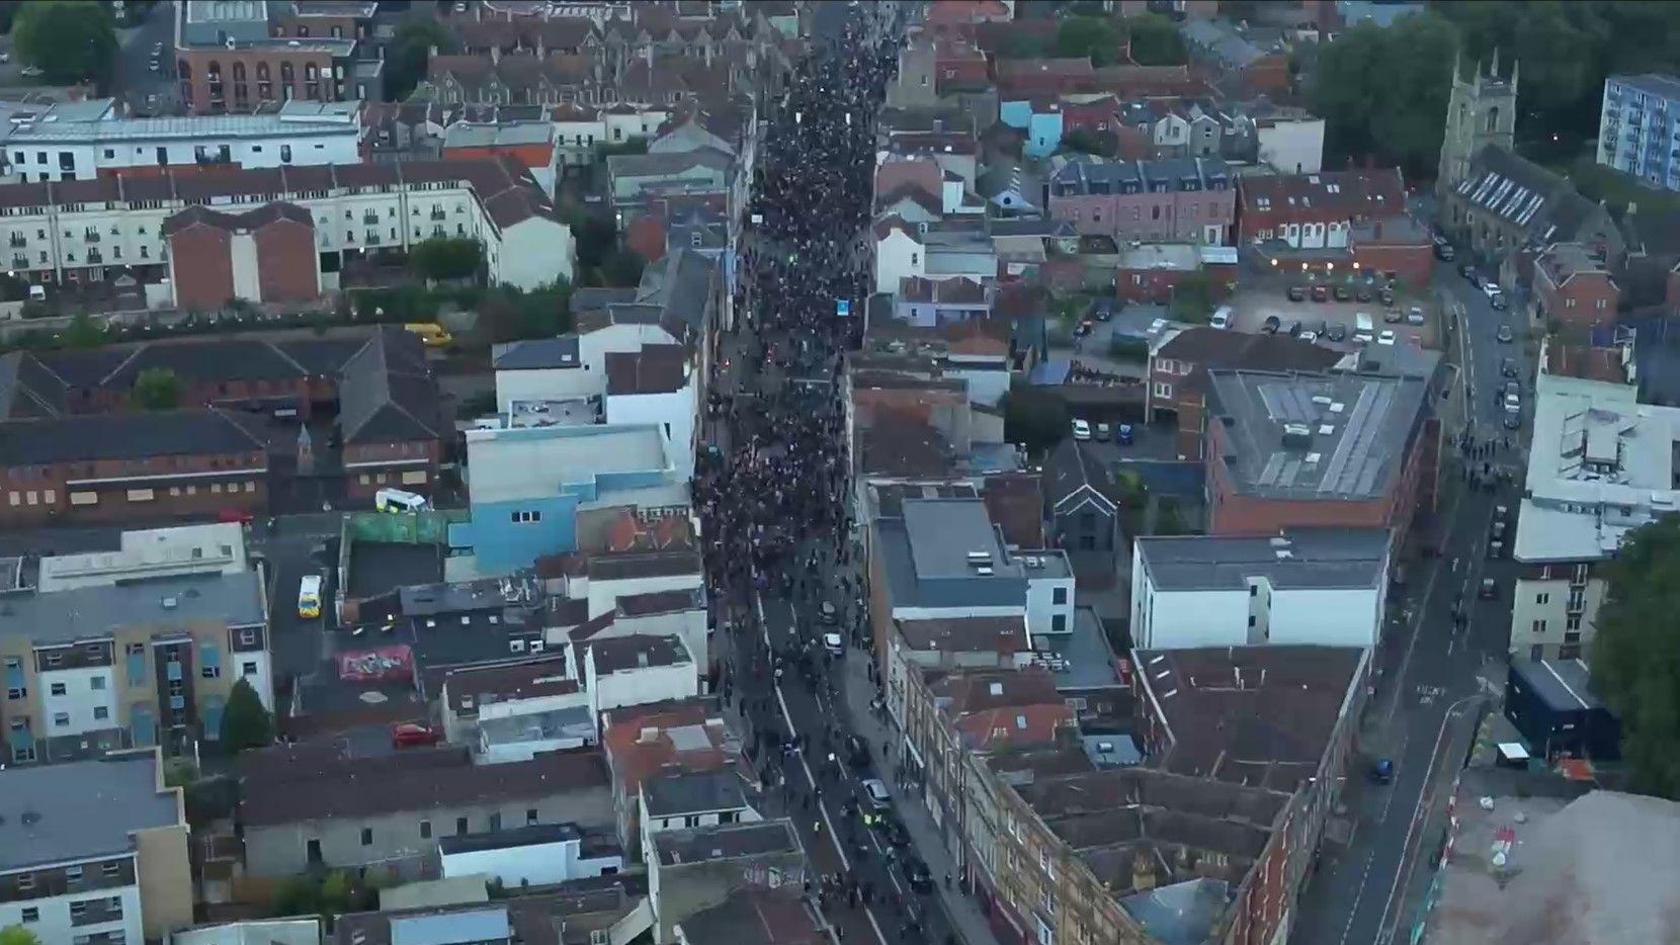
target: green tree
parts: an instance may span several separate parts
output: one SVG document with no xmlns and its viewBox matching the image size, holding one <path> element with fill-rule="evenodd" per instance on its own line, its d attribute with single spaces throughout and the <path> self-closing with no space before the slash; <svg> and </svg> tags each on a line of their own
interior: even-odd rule
<svg viewBox="0 0 1680 945">
<path fill-rule="evenodd" d="M 342 914 L 350 909 L 355 891 L 350 875 L 342 870 L 334 870 L 322 880 L 319 891 L 319 899 L 321 911 L 334 915 Z"/>
<path fill-rule="evenodd" d="M 1065 150 L 1097 156 L 1114 157 L 1118 154 L 1118 137 L 1113 131 L 1096 132 L 1083 128 L 1076 128 L 1063 136 L 1061 143 Z"/>
<path fill-rule="evenodd" d="M 1680 518 L 1669 516 L 1631 532 L 1605 570 L 1608 590 L 1597 619 L 1591 658 L 1593 682 L 1606 702 L 1621 718 L 1622 753 L 1629 766 L 1634 790 L 1680 800 L 1680 622 L 1674 618 L 1680 611 Z"/>
<path fill-rule="evenodd" d="M 39 938 L 30 930 L 20 925 L 14 925 L 0 928 L 0 945 L 41 945 Z"/>
<path fill-rule="evenodd" d="M 453 35 L 441 22 L 429 16 L 416 16 L 404 21 L 397 29 L 389 48 L 384 69 L 384 83 L 385 99 L 392 101 L 402 101 L 408 98 L 418 84 L 427 74 L 431 49 L 435 47 L 442 53 L 450 53 L 456 49 Z"/>
<path fill-rule="evenodd" d="M 602 263 L 598 270 L 600 284 L 612 287 L 634 287 L 639 284 L 647 261 L 638 253 L 633 250 L 621 247 L 613 250 Z"/>
<path fill-rule="evenodd" d="M 182 393 L 182 386 L 178 377 L 172 369 L 161 367 L 142 369 L 136 380 L 131 392 L 131 398 L 135 405 L 145 410 L 171 410 L 179 406 Z"/>
<path fill-rule="evenodd" d="M 1326 163 L 1361 162 L 1368 157 L 1383 164 L 1399 164 L 1409 177 L 1432 177 L 1438 164 L 1454 57 L 1459 44 L 1453 24 L 1431 13 L 1404 17 L 1387 29 L 1363 22 L 1318 51 L 1311 95 L 1316 111 L 1326 119 Z"/>
<path fill-rule="evenodd" d="M 1005 34 L 994 55 L 996 59 L 1044 58 L 1053 51 L 1050 45 L 1037 35 L 1025 30 L 1016 30 Z"/>
<path fill-rule="evenodd" d="M 251 748 L 266 746 L 271 743 L 273 733 L 272 720 L 253 687 L 245 679 L 239 679 L 232 688 L 225 706 L 221 723 L 220 740 L 229 751 L 236 752 Z"/>
<path fill-rule="evenodd" d="M 1127 18 L 1124 22 L 1129 39 L 1129 49 L 1132 60 L 1140 65 L 1157 66 L 1182 65 L 1188 63 L 1188 52 L 1176 24 L 1166 17 L 1151 12 Z"/>
<path fill-rule="evenodd" d="M 1072 16 L 1062 20 L 1057 29 L 1055 48 L 1056 55 L 1065 58 L 1090 58 L 1095 66 L 1111 65 L 1119 60 L 1123 45 L 1123 36 L 1109 20 L 1100 17 L 1084 16 Z"/>
<path fill-rule="evenodd" d="M 475 239 L 464 237 L 431 237 L 412 247 L 409 257 L 410 266 L 417 275 L 429 280 L 451 280 L 468 278 L 476 274 L 484 259 L 483 246 Z"/>
<path fill-rule="evenodd" d="M 1213 311 L 1214 299 L 1214 281 L 1206 272 L 1195 272 L 1188 274 L 1174 285 L 1170 309 L 1173 318 L 1182 321 L 1200 324 L 1208 321 Z"/>
<path fill-rule="evenodd" d="M 104 325 L 96 321 L 87 312 L 79 312 L 73 316 L 62 333 L 62 343 L 67 347 L 78 349 L 86 349 L 98 347 L 106 341 L 107 331 Z"/>
<path fill-rule="evenodd" d="M 572 323 L 569 308 L 570 287 L 563 284 L 527 292 L 508 286 L 499 287 L 485 294 L 478 304 L 478 331 L 486 342 L 493 344 L 525 339 L 554 337 L 571 329 Z"/>
<path fill-rule="evenodd" d="M 113 20 L 108 5 L 64 0 L 35 0 L 18 10 L 12 29 L 16 49 L 23 62 L 42 69 L 48 82 L 67 84 L 91 79 L 102 86 L 108 80 L 118 49 Z"/>
<path fill-rule="evenodd" d="M 1069 433 L 1070 416 L 1065 401 L 1048 391 L 1028 386 L 1015 386 L 1004 396 L 1002 404 L 1005 426 L 1005 440 L 1024 445 L 1032 455 L 1043 455 Z"/>
</svg>

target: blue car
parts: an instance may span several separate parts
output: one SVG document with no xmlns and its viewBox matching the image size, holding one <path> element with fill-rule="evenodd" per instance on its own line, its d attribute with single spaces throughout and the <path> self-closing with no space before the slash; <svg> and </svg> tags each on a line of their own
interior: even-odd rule
<svg viewBox="0 0 1680 945">
<path fill-rule="evenodd" d="M 1386 784 L 1392 781 L 1394 773 L 1394 764 L 1391 759 L 1383 758 L 1377 760 L 1373 765 L 1371 771 L 1371 778 L 1375 783 Z"/>
<path fill-rule="evenodd" d="M 1117 426 L 1115 439 L 1118 444 L 1123 445 L 1131 445 L 1134 441 L 1134 432 L 1132 424 L 1121 424 Z"/>
</svg>

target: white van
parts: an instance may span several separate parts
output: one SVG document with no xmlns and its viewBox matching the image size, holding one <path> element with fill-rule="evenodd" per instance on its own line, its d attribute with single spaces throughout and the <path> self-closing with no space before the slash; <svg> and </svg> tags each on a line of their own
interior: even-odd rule
<svg viewBox="0 0 1680 945">
<path fill-rule="evenodd" d="M 1355 328 L 1354 337 L 1356 342 L 1368 344 L 1373 340 L 1374 326 L 1373 316 L 1366 312 L 1355 312 Z"/>
<path fill-rule="evenodd" d="M 376 493 L 375 504 L 379 511 L 395 513 L 418 512 L 427 509 L 429 505 L 427 498 L 415 493 L 393 488 L 382 488 Z"/>
<path fill-rule="evenodd" d="M 321 613 L 321 595 L 323 580 L 320 574 L 309 574 L 303 576 L 300 582 L 297 610 L 299 618 L 312 619 L 319 617 Z"/>
<path fill-rule="evenodd" d="M 1210 326 L 1216 329 L 1227 329 L 1231 327 L 1234 319 L 1234 310 L 1229 306 L 1220 306 L 1213 314 L 1210 320 Z"/>
</svg>

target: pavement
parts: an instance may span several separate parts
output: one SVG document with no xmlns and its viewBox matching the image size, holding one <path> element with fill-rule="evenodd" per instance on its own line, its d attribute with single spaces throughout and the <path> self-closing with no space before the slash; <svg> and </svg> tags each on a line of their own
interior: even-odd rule
<svg viewBox="0 0 1680 945">
<path fill-rule="evenodd" d="M 1512 433 L 1502 428 L 1503 412 L 1490 393 L 1502 383 L 1498 365 L 1505 356 L 1532 365 L 1520 344 L 1499 344 L 1494 335 L 1504 322 L 1521 332 L 1521 315 L 1493 310 L 1483 294 L 1457 274 L 1456 263 L 1438 263 L 1432 288 L 1457 315 L 1458 328 L 1445 334 L 1448 359 L 1458 365 L 1468 423 L 1445 432 L 1439 519 L 1448 528 L 1439 558 L 1404 557 L 1409 579 L 1389 609 L 1393 620 L 1376 657 L 1375 693 L 1365 714 L 1331 837 L 1322 844 L 1318 865 L 1302 894 L 1292 941 L 1309 945 L 1385 945 L 1410 928 L 1432 868 L 1427 855 L 1438 839 L 1440 814 L 1453 776 L 1461 767 L 1484 709 L 1494 705 L 1503 689 L 1511 614 L 1509 598 L 1517 567 L 1507 559 L 1489 560 L 1486 553 L 1495 505 L 1517 506 L 1514 487 L 1478 488 L 1466 482 L 1468 472 L 1512 470 L 1520 483 L 1525 432 Z M 1467 432 L 1482 442 L 1511 437 L 1512 447 L 1488 446 L 1485 454 L 1469 454 L 1457 447 L 1459 434 Z M 1368 783 L 1367 772 L 1382 757 L 1395 762 L 1391 784 Z M 1479 600 L 1476 591 L 1483 577 L 1495 578 L 1501 594 L 1494 600 Z M 1462 626 L 1451 618 L 1454 607 L 1463 605 L 1469 618 Z M 1532 392 L 1531 366 L 1523 388 Z"/>
</svg>

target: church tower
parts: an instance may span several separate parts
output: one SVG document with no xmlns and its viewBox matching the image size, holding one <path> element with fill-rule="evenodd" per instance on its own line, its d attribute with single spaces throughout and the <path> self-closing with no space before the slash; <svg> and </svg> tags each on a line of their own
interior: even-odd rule
<svg viewBox="0 0 1680 945">
<path fill-rule="evenodd" d="M 1499 76 L 1499 52 L 1495 49 L 1490 70 L 1484 76 L 1479 60 L 1470 78 L 1463 77 L 1456 56 L 1438 172 L 1437 189 L 1443 196 L 1468 175 L 1473 156 L 1485 146 L 1494 145 L 1513 151 L 1514 131 L 1517 110 L 1518 66 L 1514 63 L 1509 80 Z"/>
</svg>

